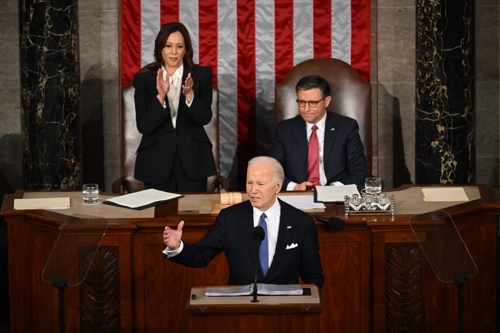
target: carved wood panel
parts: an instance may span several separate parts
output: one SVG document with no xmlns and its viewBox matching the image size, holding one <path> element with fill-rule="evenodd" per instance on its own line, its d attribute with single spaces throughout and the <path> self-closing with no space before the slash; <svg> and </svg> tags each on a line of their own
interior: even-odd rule
<svg viewBox="0 0 500 333">
<path fill-rule="evenodd" d="M 90 265 L 87 275 L 85 279 L 80 286 L 80 333 L 103 333 L 120 332 L 120 307 L 119 282 L 118 247 L 100 247 L 96 253 L 94 259 L 92 256 L 96 248 L 80 247 L 80 274 L 85 274 L 84 269 Z"/>
<path fill-rule="evenodd" d="M 386 332 L 425 332 L 425 312 L 423 274 L 423 260 L 421 251 L 418 243 L 387 243 L 386 249 Z"/>
</svg>

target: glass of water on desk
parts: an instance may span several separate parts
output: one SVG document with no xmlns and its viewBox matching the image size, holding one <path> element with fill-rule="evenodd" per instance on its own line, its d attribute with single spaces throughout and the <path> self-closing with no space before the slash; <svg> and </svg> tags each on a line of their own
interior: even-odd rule
<svg viewBox="0 0 500 333">
<path fill-rule="evenodd" d="M 83 203 L 86 204 L 97 204 L 99 201 L 99 189 L 98 184 L 84 184 L 82 188 L 83 199 Z"/>
<path fill-rule="evenodd" d="M 367 177 L 365 181 L 365 192 L 374 196 L 378 195 L 380 193 L 382 189 L 382 185 L 381 178 L 377 177 Z"/>
</svg>

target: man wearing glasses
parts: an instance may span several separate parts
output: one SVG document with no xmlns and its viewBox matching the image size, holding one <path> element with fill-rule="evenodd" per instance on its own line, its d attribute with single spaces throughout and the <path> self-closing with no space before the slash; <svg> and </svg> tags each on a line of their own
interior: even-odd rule
<svg viewBox="0 0 500 333">
<path fill-rule="evenodd" d="M 329 82 L 319 75 L 309 75 L 300 79 L 296 86 L 297 102 L 300 115 L 294 118 L 282 121 L 276 125 L 271 149 L 269 155 L 279 161 L 285 170 L 285 178 L 283 186 L 286 190 L 307 190 L 319 185 L 339 185 L 356 184 L 359 189 L 363 188 L 365 179 L 367 175 L 364 147 L 359 135 L 357 120 L 325 110 L 331 101 Z"/>
</svg>

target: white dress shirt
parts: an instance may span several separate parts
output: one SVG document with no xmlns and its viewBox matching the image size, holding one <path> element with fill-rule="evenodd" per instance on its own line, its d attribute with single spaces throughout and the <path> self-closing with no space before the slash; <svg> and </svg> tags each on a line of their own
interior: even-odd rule
<svg viewBox="0 0 500 333">
<path fill-rule="evenodd" d="M 176 121 L 178 113 L 178 108 L 180 97 L 182 90 L 182 86 L 183 82 L 182 81 L 183 69 L 184 67 L 182 61 L 180 65 L 174 74 L 170 76 L 170 88 L 167 94 L 167 98 L 169 105 L 172 122 L 174 129 L 176 126 Z M 162 65 L 163 73 L 163 79 L 166 81 L 167 72 Z M 186 98 L 186 104 L 189 108 L 192 104 L 192 100 L 188 103 Z M 164 102 L 163 107 L 166 108 L 166 102 Z"/>
<path fill-rule="evenodd" d="M 276 251 L 276 247 L 279 229 L 280 219 L 280 213 L 281 213 L 279 201 L 276 198 L 274 203 L 268 210 L 264 212 L 254 207 L 253 212 L 254 228 L 258 226 L 261 215 L 264 213 L 266 214 L 267 231 L 268 243 L 268 263 L 269 267 L 271 266 L 274 255 Z"/>
<path fill-rule="evenodd" d="M 325 185 L 327 181 L 323 160 L 324 152 L 324 143 L 326 120 L 326 111 L 324 115 L 316 124 L 317 128 L 316 133 L 318 138 L 319 144 L 319 158 L 320 160 L 318 166 L 319 167 L 320 183 L 321 185 Z M 306 122 L 306 132 L 307 140 L 309 141 L 312 132 L 312 128 L 314 124 Z M 290 181 L 287 186 L 287 191 L 292 191 L 297 183 Z"/>
</svg>

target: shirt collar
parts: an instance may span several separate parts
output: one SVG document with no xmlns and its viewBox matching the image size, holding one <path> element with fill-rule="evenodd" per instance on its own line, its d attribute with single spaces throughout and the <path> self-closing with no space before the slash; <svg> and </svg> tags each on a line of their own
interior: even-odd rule
<svg viewBox="0 0 500 333">
<path fill-rule="evenodd" d="M 262 213 L 266 213 L 269 222 L 272 222 L 277 214 L 280 210 L 280 206 L 279 201 L 276 196 L 274 204 L 266 211 L 261 211 L 261 210 L 255 207 L 253 207 L 254 220 L 258 220 L 262 214 Z"/>
<path fill-rule="evenodd" d="M 326 120 L 327 112 L 329 111 L 326 111 L 324 115 L 316 124 L 316 125 L 320 131 L 324 132 L 324 129 L 326 124 Z M 306 122 L 307 133 L 310 133 L 314 124 Z"/>
<path fill-rule="evenodd" d="M 175 73 L 172 75 L 180 80 L 182 80 L 184 66 L 182 61 L 180 65 L 176 70 Z M 162 64 L 162 68 L 166 73 L 166 70 L 164 66 Z"/>
</svg>

